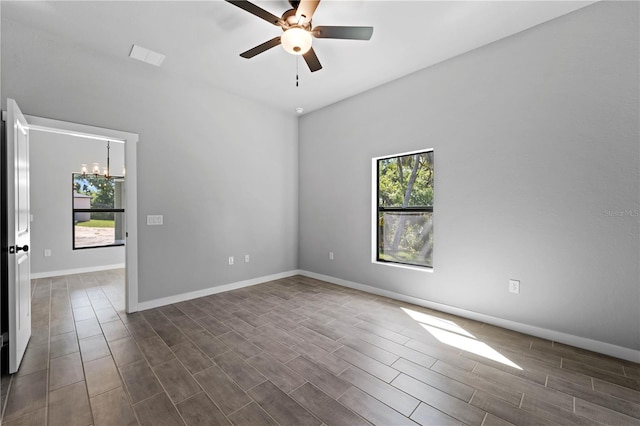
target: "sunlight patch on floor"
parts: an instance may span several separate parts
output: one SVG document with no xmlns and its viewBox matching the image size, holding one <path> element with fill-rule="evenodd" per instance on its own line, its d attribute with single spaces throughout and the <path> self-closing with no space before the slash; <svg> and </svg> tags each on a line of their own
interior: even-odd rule
<svg viewBox="0 0 640 426">
<path fill-rule="evenodd" d="M 519 370 L 523 369 L 485 343 L 478 340 L 471 334 L 453 322 L 413 310 L 405 308 L 401 308 L 405 313 L 415 320 L 420 323 L 420 325 L 440 342 L 477 355 L 503 364 Z"/>
<path fill-rule="evenodd" d="M 472 334 L 468 332 L 458 325 L 451 321 L 442 319 L 437 317 L 420 312 L 410 309 L 404 308 L 400 308 L 408 315 L 419 323 L 433 326 L 443 330 L 445 330 L 466 336 L 472 338 L 476 338 Z"/>
</svg>

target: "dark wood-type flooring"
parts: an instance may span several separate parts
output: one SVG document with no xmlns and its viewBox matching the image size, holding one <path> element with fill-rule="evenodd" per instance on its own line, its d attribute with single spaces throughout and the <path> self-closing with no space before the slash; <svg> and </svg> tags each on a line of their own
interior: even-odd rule
<svg viewBox="0 0 640 426">
<path fill-rule="evenodd" d="M 640 424 L 640 365 L 305 277 L 297 276 L 132 314 L 123 312 L 123 270 L 33 280 L 33 334 L 20 369 L 12 378 L 4 412 L 3 425 L 230 425 L 355 425 L 456 424 L 487 425 L 606 424 L 623 425 Z"/>
</svg>

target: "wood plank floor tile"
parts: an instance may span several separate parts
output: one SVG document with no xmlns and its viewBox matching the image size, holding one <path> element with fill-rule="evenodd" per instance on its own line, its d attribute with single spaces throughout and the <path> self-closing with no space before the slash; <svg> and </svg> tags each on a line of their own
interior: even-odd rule
<svg viewBox="0 0 640 426">
<path fill-rule="evenodd" d="M 246 339 L 248 339 L 256 335 L 261 334 L 261 330 L 249 324 L 240 318 L 235 315 L 235 311 L 233 314 L 234 316 L 223 322 L 225 325 Z"/>
<path fill-rule="evenodd" d="M 576 397 L 575 404 L 575 412 L 577 415 L 589 418 L 601 423 L 624 426 L 627 425 L 636 425 L 640 424 L 637 418 L 631 417 L 624 414 L 585 400 Z"/>
<path fill-rule="evenodd" d="M 231 330 L 221 322 L 210 316 L 199 318 L 196 321 L 214 336 L 218 336 L 227 333 Z"/>
<path fill-rule="evenodd" d="M 299 357 L 285 364 L 290 368 L 296 372 L 310 383 L 332 397 L 337 398 L 351 387 L 350 383 L 340 378 L 303 357 Z"/>
<path fill-rule="evenodd" d="M 305 327 L 314 331 L 326 337 L 335 341 L 339 340 L 340 338 L 345 337 L 345 332 L 337 330 L 324 323 L 320 323 L 316 321 L 311 319 L 307 319 L 307 320 L 300 322 L 299 325 Z"/>
<path fill-rule="evenodd" d="M 425 368 L 402 358 L 392 365 L 394 368 L 419 381 L 439 390 L 464 401 L 469 401 L 475 390 L 473 387 L 461 383 L 446 376 Z"/>
<path fill-rule="evenodd" d="M 294 330 L 300 326 L 300 324 L 284 317 L 272 311 L 260 316 L 267 322 L 260 327 L 263 327 L 269 325 L 276 327 L 283 330 L 288 331 Z"/>
<path fill-rule="evenodd" d="M 418 423 L 422 425 L 439 425 L 443 426 L 448 425 L 463 425 L 465 424 L 424 403 L 420 403 L 410 418 Z"/>
<path fill-rule="evenodd" d="M 183 316 L 172 319 L 173 324 L 183 333 L 189 337 L 206 330 L 202 326 L 189 316 L 183 315 Z"/>
<path fill-rule="evenodd" d="M 179 330 L 173 323 L 165 325 L 158 327 L 153 327 L 156 332 L 165 342 L 169 347 L 188 341 L 187 336 Z"/>
<path fill-rule="evenodd" d="M 429 367 L 435 363 L 437 359 L 422 352 L 413 349 L 404 345 L 400 345 L 380 337 L 376 337 L 372 340 L 369 340 L 368 342 L 395 355 L 412 361 L 425 367 Z"/>
<path fill-rule="evenodd" d="M 49 377 L 49 390 L 52 391 L 59 388 L 67 386 L 74 383 L 79 382 L 84 380 L 84 375 L 81 357 L 79 353 L 76 352 L 53 359 L 50 362 Z"/>
<path fill-rule="evenodd" d="M 397 369 L 392 368 L 347 346 L 343 346 L 332 353 L 334 355 L 378 378 L 388 383 L 392 381 L 399 373 Z"/>
<path fill-rule="evenodd" d="M 131 323 L 126 324 L 127 329 L 134 339 L 138 341 L 146 339 L 153 337 L 157 337 L 156 333 L 153 329 L 147 322 L 143 320 L 144 321 L 138 321 Z"/>
<path fill-rule="evenodd" d="M 121 339 L 109 342 L 109 346 L 114 359 L 116 363 L 116 365 L 121 366 L 137 361 L 143 358 L 142 354 L 139 349 L 133 338 L 128 337 L 128 338 Z"/>
<path fill-rule="evenodd" d="M 155 426 L 159 425 L 168 426 L 184 426 L 184 422 L 175 407 L 165 393 L 160 393 L 154 396 L 136 404 L 133 407 L 138 418 L 142 426 Z"/>
<path fill-rule="evenodd" d="M 343 337 L 338 341 L 341 343 L 360 353 L 389 366 L 399 359 L 399 356 L 383 349 L 379 347 L 366 342 L 357 338 L 349 337 Z"/>
<path fill-rule="evenodd" d="M 48 421 L 50 425 L 81 426 L 91 425 L 93 421 L 92 413 L 90 407 L 85 382 L 79 382 L 49 393 L 48 408 Z"/>
<path fill-rule="evenodd" d="M 190 341 L 187 341 L 172 347 L 171 348 L 175 355 L 189 371 L 192 374 L 202 371 L 213 365 L 213 363 L 210 358 L 205 355 L 195 344 Z"/>
<path fill-rule="evenodd" d="M 198 384 L 183 366 L 176 358 L 156 366 L 153 370 L 165 391 L 174 404 L 178 403 L 202 391 Z"/>
<path fill-rule="evenodd" d="M 194 375 L 195 378 L 208 395 L 225 414 L 229 414 L 241 408 L 252 401 L 243 390 L 234 382 L 217 366 L 212 366 Z"/>
<path fill-rule="evenodd" d="M 120 319 L 117 313 L 109 304 L 109 307 L 104 308 L 100 309 L 95 309 L 95 313 L 98 320 L 101 324 L 107 322 L 115 321 Z"/>
<path fill-rule="evenodd" d="M 493 381 L 486 380 L 474 374 L 447 364 L 439 359 L 430 369 L 473 388 L 482 390 L 508 402 L 517 406 L 522 399 L 523 392 Z"/>
<path fill-rule="evenodd" d="M 597 426 L 599 423 L 593 420 L 574 414 L 573 409 L 568 410 L 542 400 L 537 399 L 525 394 L 519 407 L 524 410 L 537 416 L 545 418 L 559 424 L 566 425 L 586 425 Z"/>
<path fill-rule="evenodd" d="M 90 403 L 93 416 L 94 426 L 112 426 L 116 425 L 123 426 L 137 426 L 138 423 L 133 410 L 123 389 L 120 387 L 100 394 L 90 398 Z"/>
<path fill-rule="evenodd" d="M 237 332 L 231 331 L 218 337 L 221 341 L 234 350 L 237 354 L 246 359 L 254 356 L 261 353 L 262 351 L 260 348 L 254 345 L 248 340 L 241 336 Z"/>
<path fill-rule="evenodd" d="M 119 369 L 125 384 L 132 403 L 135 404 L 159 393 L 163 393 L 163 390 L 148 364 L 143 360 L 142 360 L 123 366 Z"/>
<path fill-rule="evenodd" d="M 340 373 L 350 366 L 350 364 L 336 355 L 328 352 L 310 343 L 304 341 L 291 347 L 291 348 L 306 358 L 336 375 Z"/>
<path fill-rule="evenodd" d="M 182 316 L 185 316 L 185 313 L 183 312 L 174 305 L 172 304 L 173 305 L 168 305 L 158 308 L 161 313 L 171 320 Z"/>
<path fill-rule="evenodd" d="M 249 341 L 261 349 L 282 362 L 285 363 L 295 358 L 300 355 L 300 354 L 293 349 L 283 344 L 273 340 L 263 335 L 258 335 L 250 338 Z"/>
<path fill-rule="evenodd" d="M 208 314 L 189 301 L 177 303 L 174 305 L 187 316 L 191 318 L 191 319 L 195 319 L 203 317 L 208 316 Z"/>
<path fill-rule="evenodd" d="M 535 426 L 546 425 L 554 425 L 555 423 L 549 420 L 536 416 L 506 402 L 481 391 L 478 391 L 473 397 L 471 401 L 471 405 L 489 413 L 493 414 L 514 424 Z"/>
<path fill-rule="evenodd" d="M 305 327 L 301 325 L 301 327 L 291 331 L 290 333 L 301 338 L 309 343 L 315 344 L 317 346 L 324 349 L 329 352 L 332 352 L 337 349 L 343 345 L 343 343 L 338 342 L 315 331 Z"/>
<path fill-rule="evenodd" d="M 591 390 L 591 389 L 565 380 L 554 377 L 549 377 L 546 387 L 570 394 L 577 398 L 626 415 L 640 419 L 640 401 L 632 402 Z"/>
<path fill-rule="evenodd" d="M 267 380 L 263 375 L 233 352 L 227 352 L 214 358 L 214 362 L 233 380 L 245 391 Z"/>
<path fill-rule="evenodd" d="M 4 419 L 10 419 L 18 417 L 46 406 L 48 387 L 47 379 L 48 371 L 44 370 L 32 374 L 14 378 L 12 384 L 10 393 L 7 397 L 6 406 L 4 410 Z"/>
<path fill-rule="evenodd" d="M 15 375 L 21 376 L 30 374 L 47 369 L 49 364 L 49 343 L 38 345 L 30 345 L 24 355 L 18 371 Z"/>
<path fill-rule="evenodd" d="M 307 383 L 291 393 L 290 396 L 295 400 L 303 407 L 312 413 L 318 418 L 328 425 L 367 425 L 371 424 L 348 409 L 310 383 Z"/>
<path fill-rule="evenodd" d="M 110 390 L 122 387 L 122 383 L 116 366 L 111 355 L 84 363 L 85 377 L 89 396 L 91 397 Z"/>
<path fill-rule="evenodd" d="M 12 419 L 14 420 L 3 421 L 3 426 L 46 426 L 46 408 L 42 408 L 31 412 L 19 417 Z"/>
<path fill-rule="evenodd" d="M 249 359 L 246 361 L 274 384 L 287 393 L 300 386 L 305 383 L 305 379 L 300 375 L 284 364 L 269 355 L 265 353 L 261 353 Z"/>
<path fill-rule="evenodd" d="M 593 390 L 603 393 L 622 399 L 624 399 L 631 402 L 640 401 L 640 391 L 636 391 L 622 386 L 599 379 L 593 379 Z"/>
<path fill-rule="evenodd" d="M 61 422 L 100 425 L 171 424 L 238 424 L 242 425 L 337 424 L 475 424 L 504 426 L 514 424 L 620 425 L 640 424 L 640 364 L 553 342 L 513 331 L 302 276 L 289 277 L 131 314 L 124 313 L 124 270 L 116 270 L 33 280 L 32 285 L 32 335 L 18 373 L 2 384 L 7 395 L 3 423 L 10 426 Z M 522 369 L 440 342 L 422 323 L 469 334 L 471 343 L 488 345 Z"/>
<path fill-rule="evenodd" d="M 418 405 L 420 401 L 412 396 L 372 376 L 365 372 L 354 367 L 350 367 L 343 372 L 338 376 L 341 378 L 362 390 L 398 411 L 406 416 L 410 416 L 413 411 Z"/>
<path fill-rule="evenodd" d="M 59 334 L 51 337 L 49 354 L 51 359 L 55 358 L 79 351 L 77 336 L 75 331 Z"/>
<path fill-rule="evenodd" d="M 366 321 L 363 321 L 355 325 L 355 327 L 372 333 L 391 341 L 399 344 L 403 344 L 410 340 L 407 336 L 397 333 L 375 324 L 370 323 Z"/>
<path fill-rule="evenodd" d="M 231 350 L 231 348 L 225 344 L 223 342 L 206 331 L 189 336 L 191 339 L 202 352 L 210 358 L 214 358 Z"/>
<path fill-rule="evenodd" d="M 563 359 L 562 368 L 568 370 L 599 379 L 631 389 L 636 391 L 640 391 L 640 379 L 630 378 L 623 375 L 624 372 L 621 366 L 619 373 L 613 373 L 603 369 L 567 359 Z"/>
<path fill-rule="evenodd" d="M 321 425 L 320 421 L 271 382 L 267 381 L 253 388 L 249 393 L 254 400 L 273 418 L 282 425 Z"/>
<path fill-rule="evenodd" d="M 130 335 L 127 329 L 124 324 L 120 319 L 116 321 L 108 322 L 101 324 L 104 335 L 107 341 L 112 341 L 129 337 Z"/>
<path fill-rule="evenodd" d="M 256 403 L 252 402 L 229 416 L 229 418 L 234 425 L 241 426 L 253 426 L 257 425 L 266 426 L 279 426 L 277 422 Z"/>
<path fill-rule="evenodd" d="M 86 362 L 90 361 L 107 356 L 111 354 L 108 346 L 104 337 L 101 333 L 100 335 L 92 336 L 85 339 L 79 339 L 80 352 L 82 357 L 82 361 Z"/>
<path fill-rule="evenodd" d="M 159 336 L 155 336 L 142 340 L 138 340 L 137 344 L 150 366 L 152 367 L 175 358 L 175 356 L 173 352 Z"/>
<path fill-rule="evenodd" d="M 293 335 L 288 333 L 284 330 L 270 324 L 261 327 L 262 333 L 265 336 L 280 342 L 287 346 L 292 347 L 302 342 L 305 342 L 305 340 L 298 336 Z"/>
<path fill-rule="evenodd" d="M 391 408 L 368 394 L 355 387 L 351 387 L 337 400 L 342 404 L 370 422 L 375 425 L 416 425 L 416 423 Z"/>
<path fill-rule="evenodd" d="M 201 392 L 177 404 L 176 407 L 182 416 L 187 426 L 209 426 L 230 425 L 230 423 L 224 415 L 204 392 Z M 256 425 L 263 423 L 252 423 Z"/>
</svg>

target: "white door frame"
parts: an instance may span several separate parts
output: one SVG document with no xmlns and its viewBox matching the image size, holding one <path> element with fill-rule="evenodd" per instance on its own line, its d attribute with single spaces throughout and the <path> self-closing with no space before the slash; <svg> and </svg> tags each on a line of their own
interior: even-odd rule
<svg viewBox="0 0 640 426">
<path fill-rule="evenodd" d="M 125 210 L 126 242 L 125 247 L 126 255 L 125 262 L 126 268 L 125 291 L 125 310 L 130 313 L 138 311 L 138 267 L 137 210 L 137 178 L 136 161 L 138 134 L 68 122 L 33 116 L 25 115 L 30 129 L 54 133 L 70 135 L 99 140 L 120 140 L 125 142 L 125 162 L 126 176 L 124 185 L 125 197 Z"/>
</svg>

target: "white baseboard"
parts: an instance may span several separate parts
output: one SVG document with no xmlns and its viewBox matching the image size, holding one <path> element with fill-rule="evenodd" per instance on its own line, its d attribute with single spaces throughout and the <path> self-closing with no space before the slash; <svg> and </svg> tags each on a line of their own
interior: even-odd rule
<svg viewBox="0 0 640 426">
<path fill-rule="evenodd" d="M 125 264 L 124 263 L 120 264 L 116 264 L 97 266 L 88 267 L 72 269 L 52 271 L 33 273 L 30 274 L 31 279 L 37 279 L 55 277 L 59 276 L 85 273 L 96 272 L 115 269 L 120 269 L 125 268 Z"/>
<path fill-rule="evenodd" d="M 293 270 L 280 273 L 251 279 L 203 289 L 186 293 L 138 303 L 137 310 L 142 311 L 171 304 L 219 293 L 259 284 L 296 275 L 301 275 L 301 271 L 297 270 Z"/>
<path fill-rule="evenodd" d="M 298 274 L 305 276 L 370 293 L 387 297 L 466 318 L 486 323 L 504 328 L 549 340 L 638 363 L 640 362 L 640 351 L 582 337 L 499 318 L 431 301 L 386 290 L 329 276 L 302 270 Z"/>
</svg>

